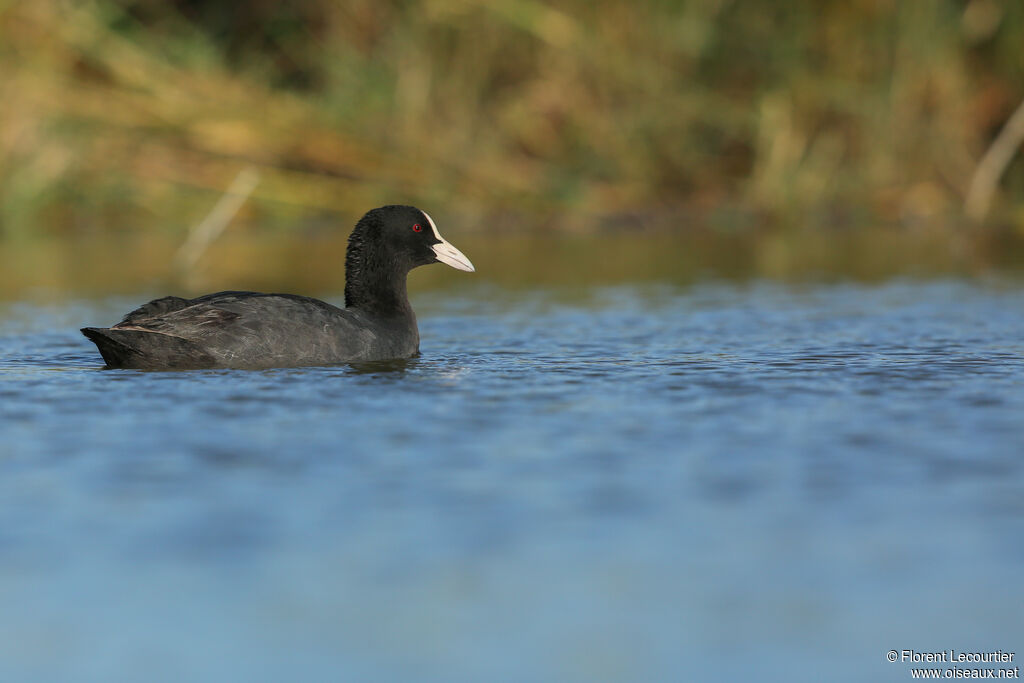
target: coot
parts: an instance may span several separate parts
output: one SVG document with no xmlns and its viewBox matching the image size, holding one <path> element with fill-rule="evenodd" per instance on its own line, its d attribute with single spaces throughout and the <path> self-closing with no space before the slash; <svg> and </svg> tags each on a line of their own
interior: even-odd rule
<svg viewBox="0 0 1024 683">
<path fill-rule="evenodd" d="M 406 278 L 410 269 L 439 261 L 462 271 L 475 271 L 467 257 L 441 237 L 431 217 L 415 207 L 394 205 L 372 209 L 358 221 L 348 241 L 346 260 L 345 309 L 305 296 L 237 291 L 220 292 L 191 299 L 170 296 L 154 300 L 127 314 L 122 321 L 109 328 L 84 327 L 81 332 L 96 344 L 108 367 L 149 369 L 289 367 L 406 358 L 418 353 L 419 337 L 416 319 L 407 297 Z"/>
</svg>

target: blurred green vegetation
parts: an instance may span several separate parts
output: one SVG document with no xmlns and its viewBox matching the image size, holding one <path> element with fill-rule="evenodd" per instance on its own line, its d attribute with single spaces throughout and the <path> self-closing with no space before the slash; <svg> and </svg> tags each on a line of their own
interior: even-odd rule
<svg viewBox="0 0 1024 683">
<path fill-rule="evenodd" d="M 416 203 L 458 225 L 496 230 L 578 230 L 619 225 L 709 226 L 726 231 L 765 225 L 831 228 L 882 224 L 953 233 L 963 225 L 963 200 L 979 161 L 1024 96 L 1024 3 L 993 0 L 889 0 L 736 2 L 729 0 L 679 1 L 404 0 L 203 2 L 196 0 L 0 0 L 0 232 L 6 241 L 155 229 L 181 235 L 200 220 L 243 168 L 255 167 L 261 179 L 238 219 L 242 225 L 309 230 L 350 224 L 364 209 L 384 203 Z M 988 226 L 1024 234 L 1024 160 L 1018 150 L 1000 179 Z"/>
</svg>

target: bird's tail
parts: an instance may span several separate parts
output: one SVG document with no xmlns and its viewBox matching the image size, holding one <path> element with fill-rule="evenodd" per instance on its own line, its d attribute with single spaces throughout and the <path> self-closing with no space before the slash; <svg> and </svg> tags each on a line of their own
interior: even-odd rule
<svg viewBox="0 0 1024 683">
<path fill-rule="evenodd" d="M 127 329 L 86 327 L 81 329 L 82 334 L 95 343 L 109 368 L 165 369 L 170 368 L 197 368 L 214 366 L 215 361 L 210 355 L 186 339 L 156 332 L 136 329 Z"/>
</svg>

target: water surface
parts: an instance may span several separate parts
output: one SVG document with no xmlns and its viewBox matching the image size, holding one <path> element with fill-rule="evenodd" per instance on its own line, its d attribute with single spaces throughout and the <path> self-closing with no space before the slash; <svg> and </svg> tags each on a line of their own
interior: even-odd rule
<svg viewBox="0 0 1024 683">
<path fill-rule="evenodd" d="M 1024 291 L 1016 281 L 899 280 L 880 285 L 656 284 L 514 292 L 485 285 L 416 296 L 423 355 L 406 362 L 266 371 L 149 372 L 106 370 L 78 326 L 111 323 L 145 296 L 52 304 L 6 303 L 0 310 L 0 680 L 48 681 L 314 680 L 451 681 L 904 680 L 910 667 L 884 661 L 888 649 L 1021 649 L 1024 560 Z"/>
</svg>

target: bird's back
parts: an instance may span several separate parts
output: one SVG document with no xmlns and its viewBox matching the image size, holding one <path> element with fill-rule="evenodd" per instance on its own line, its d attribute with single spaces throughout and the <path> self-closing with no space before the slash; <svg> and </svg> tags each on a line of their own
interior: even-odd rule
<svg viewBox="0 0 1024 683">
<path fill-rule="evenodd" d="M 135 368 L 239 367 L 244 368 L 318 365 L 411 356 L 418 350 L 418 334 L 414 317 L 399 319 L 380 319 L 352 309 L 342 309 L 317 299 L 295 295 L 232 291 L 215 293 L 194 299 L 166 297 L 152 301 L 127 314 L 122 321 L 110 328 L 84 328 L 83 333 L 97 344 L 108 366 Z"/>
</svg>

